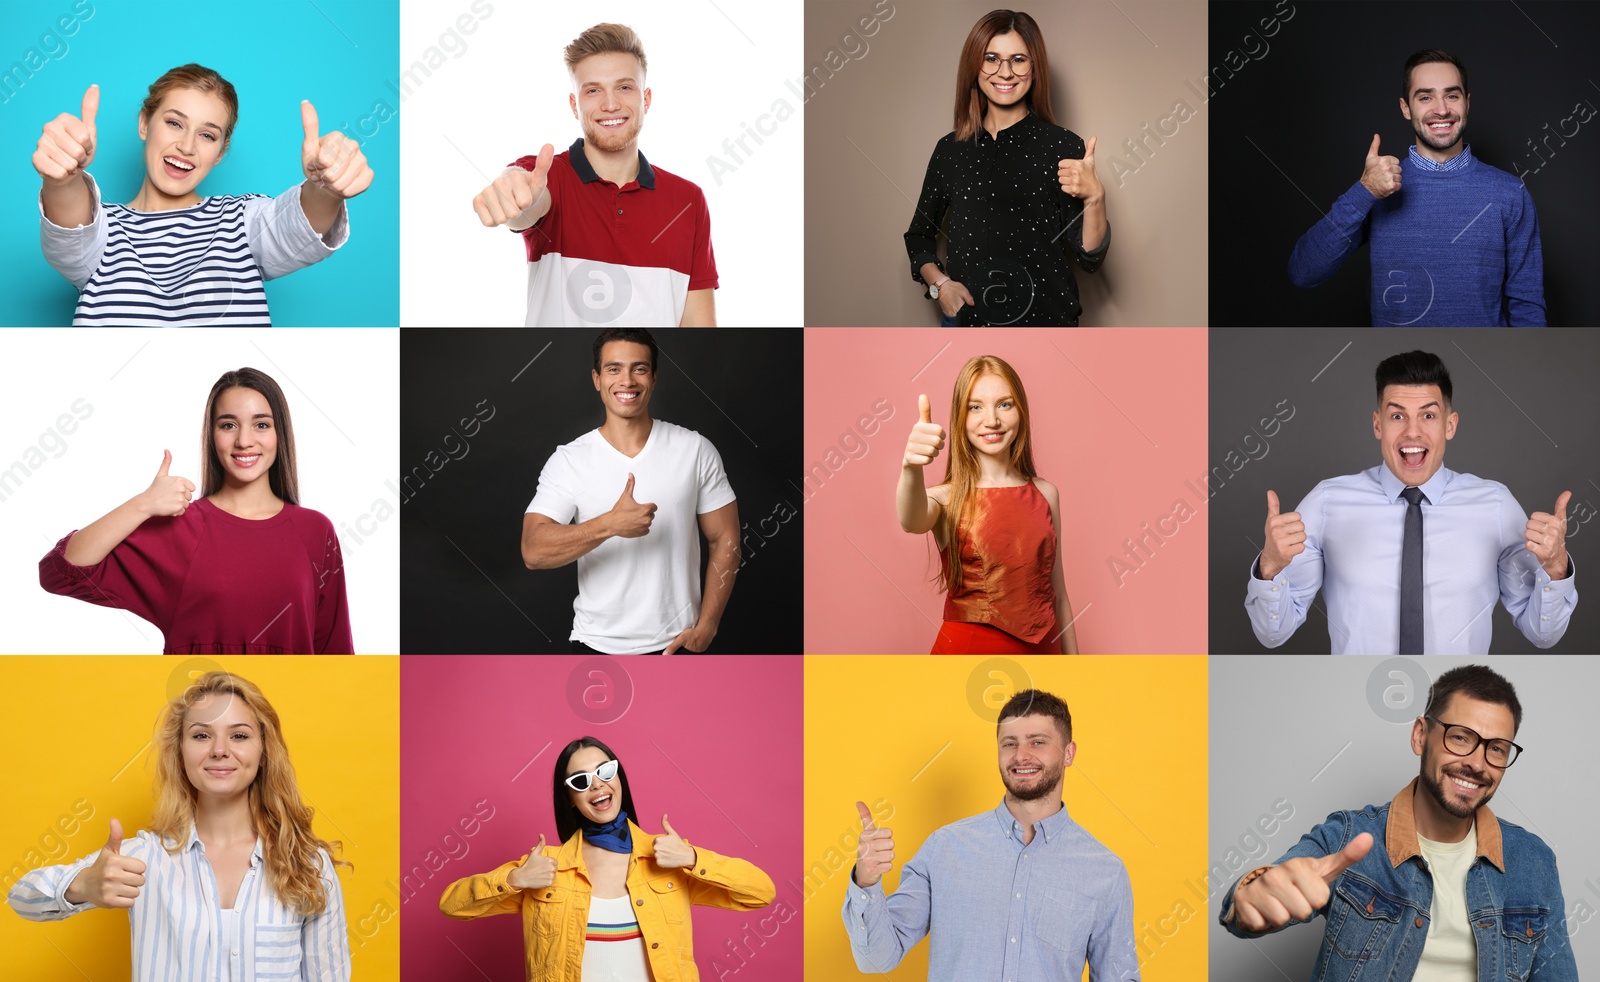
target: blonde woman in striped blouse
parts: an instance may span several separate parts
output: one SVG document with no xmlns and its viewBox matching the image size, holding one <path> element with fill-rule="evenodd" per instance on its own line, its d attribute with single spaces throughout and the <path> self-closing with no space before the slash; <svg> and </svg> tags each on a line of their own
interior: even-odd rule
<svg viewBox="0 0 1600 982">
<path fill-rule="evenodd" d="M 129 204 L 106 204 L 88 169 L 96 154 L 100 86 L 86 89 L 78 117 L 64 112 L 45 125 L 31 162 L 40 176 L 41 244 L 47 261 L 80 291 L 73 326 L 271 326 L 263 281 L 305 268 L 332 254 L 349 236 L 346 201 L 368 188 L 374 175 L 357 143 L 336 131 L 322 135 L 315 107 L 302 101 L 302 164 L 305 180 L 274 198 L 260 195 L 201 197 L 197 187 L 225 157 L 240 111 L 235 88 L 215 71 L 194 63 L 169 70 L 150 86 L 138 117 L 146 171 L 139 191 Z"/>
<path fill-rule="evenodd" d="M 106 846 L 72 864 L 35 869 L 13 886 L 7 901 L 24 919 L 57 921 L 97 906 L 130 911 L 133 982 L 267 982 L 273 980 L 348 982 L 350 958 L 342 894 L 334 867 L 351 865 L 331 857 L 339 845 L 319 839 L 312 830 L 312 809 L 301 800 L 277 714 L 258 688 L 246 680 L 222 671 L 204 674 L 164 708 L 154 741 L 157 764 L 155 813 L 150 828 L 124 841 L 120 821 L 112 818 Z"/>
</svg>

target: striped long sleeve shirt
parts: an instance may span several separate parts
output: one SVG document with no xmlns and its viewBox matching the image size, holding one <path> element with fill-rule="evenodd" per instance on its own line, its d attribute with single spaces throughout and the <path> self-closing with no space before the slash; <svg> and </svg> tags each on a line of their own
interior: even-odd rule
<svg viewBox="0 0 1600 982">
<path fill-rule="evenodd" d="M 88 225 L 69 229 L 53 224 L 40 209 L 40 241 L 47 262 L 80 291 L 72 326 L 271 326 L 264 281 L 302 269 L 329 256 L 348 239 L 348 213 L 344 207 L 326 235 L 318 235 L 303 212 L 299 184 L 274 198 L 259 194 L 208 197 L 192 207 L 159 212 L 138 212 L 124 205 L 103 203 L 97 184 L 85 173 L 93 198 L 94 219 Z"/>
<path fill-rule="evenodd" d="M 232 982 L 349 982 L 351 965 L 342 893 L 330 856 L 320 851 L 321 878 L 329 900 L 323 913 L 308 918 L 282 903 L 273 893 L 263 861 L 263 846 L 258 840 L 232 909 L 238 912 L 232 948 L 225 952 L 219 950 L 223 918 L 214 871 L 194 829 L 176 854 L 169 853 L 155 834 L 146 830 L 124 842 L 121 853 L 146 863 L 145 884 L 130 910 L 133 982 L 197 982 L 219 978 L 220 958 L 228 958 Z M 63 896 L 75 877 L 98 859 L 98 851 L 71 864 L 39 868 L 22 877 L 11 890 L 7 902 L 22 918 L 39 921 L 60 920 L 92 908 L 93 904 L 72 904 Z"/>
</svg>

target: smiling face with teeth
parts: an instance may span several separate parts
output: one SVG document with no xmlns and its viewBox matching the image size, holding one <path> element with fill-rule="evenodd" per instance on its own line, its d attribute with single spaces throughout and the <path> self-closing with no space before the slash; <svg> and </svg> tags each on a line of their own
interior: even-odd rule
<svg viewBox="0 0 1600 982">
<path fill-rule="evenodd" d="M 592 371 L 593 382 L 596 390 L 600 393 L 608 416 L 624 419 L 648 418 L 648 405 L 656 380 L 650 349 L 644 344 L 626 341 L 611 341 L 602 346 L 599 371 Z"/>
<path fill-rule="evenodd" d="M 1402 115 L 1411 122 L 1418 139 L 1418 152 L 1440 162 L 1454 158 L 1464 148 L 1463 137 L 1471 98 L 1465 91 L 1460 73 L 1454 65 L 1446 62 L 1427 62 L 1415 66 L 1410 73 L 1408 98 L 1400 101 Z"/>
<path fill-rule="evenodd" d="M 644 86 L 644 70 L 636 56 L 619 52 L 606 52 L 586 57 L 572 66 L 571 75 L 575 89 L 569 97 L 570 108 L 582 127 L 586 144 L 608 153 L 630 151 L 634 148 L 651 101 L 651 91 Z"/>
<path fill-rule="evenodd" d="M 1378 410 L 1373 413 L 1373 432 L 1380 442 L 1386 466 L 1407 486 L 1422 486 L 1441 468 L 1447 442 L 1455 435 L 1458 419 L 1438 385 L 1407 385 L 1385 385 Z"/>
<path fill-rule="evenodd" d="M 159 107 L 148 115 L 141 113 L 138 134 L 145 144 L 146 182 L 140 200 L 145 210 L 186 207 L 199 201 L 197 187 L 220 161 L 226 148 L 233 117 L 225 102 L 217 95 L 195 89 L 172 88 L 163 95 Z"/>
<path fill-rule="evenodd" d="M 569 786 L 563 788 L 580 815 L 589 821 L 598 824 L 604 824 L 615 820 L 623 806 L 622 776 L 620 770 L 611 781 L 592 780 L 589 789 L 584 792 L 573 791 Z M 612 758 L 605 750 L 590 746 L 581 748 L 572 754 L 568 761 L 565 776 L 592 771 Z"/>
<path fill-rule="evenodd" d="M 276 424 L 267 397 L 252 388 L 236 386 L 221 392 L 216 399 L 212 420 L 212 437 L 214 450 L 221 464 L 226 486 L 239 488 L 259 480 L 269 473 L 277 457 L 278 441 Z"/>
<path fill-rule="evenodd" d="M 988 44 L 986 54 L 995 54 L 1003 62 L 995 74 L 986 74 L 980 66 L 977 83 L 980 90 L 993 106 L 1004 107 L 1016 106 L 1024 102 L 1033 84 L 1033 73 L 1018 77 L 1010 67 L 1010 59 L 1018 54 L 1031 56 L 1026 43 L 1017 32 L 1009 32 L 994 36 Z"/>
<path fill-rule="evenodd" d="M 1076 749 L 1075 742 L 1067 742 L 1055 719 L 1047 715 L 1036 713 L 1001 720 L 998 727 L 999 771 L 1009 796 L 1019 801 L 1034 801 L 1051 797 L 1059 797 L 1064 769 L 1072 764 Z"/>
<path fill-rule="evenodd" d="M 1485 759 L 1486 745 L 1481 743 L 1469 756 L 1457 756 L 1444 748 L 1444 727 L 1420 717 L 1414 722 L 1411 740 L 1413 752 L 1421 756 L 1420 787 L 1427 790 L 1428 797 L 1417 796 L 1418 809 L 1436 810 L 1441 821 L 1447 816 L 1458 824 L 1471 819 L 1478 809 L 1491 801 L 1505 770 L 1489 764 Z M 1507 706 L 1473 698 L 1458 691 L 1435 716 L 1446 724 L 1464 726 L 1476 731 L 1484 740 L 1513 740 L 1516 730 L 1514 716 Z M 1419 814 L 1419 831 L 1431 838 L 1436 838 L 1421 828 L 1422 820 Z"/>
</svg>

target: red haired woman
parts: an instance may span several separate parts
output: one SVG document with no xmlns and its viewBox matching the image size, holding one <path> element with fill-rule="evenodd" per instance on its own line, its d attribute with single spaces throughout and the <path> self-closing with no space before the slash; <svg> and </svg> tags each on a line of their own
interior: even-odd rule
<svg viewBox="0 0 1600 982">
<path fill-rule="evenodd" d="M 1026 394 L 1019 377 L 1007 362 L 986 354 L 969 360 L 958 374 L 952 395 L 950 426 L 960 429 L 952 439 L 944 483 L 926 488 L 923 471 L 945 445 L 945 430 L 932 421 L 927 396 L 919 396 L 920 421 L 914 424 L 903 461 L 896 500 L 900 524 L 906 532 L 919 535 L 932 530 L 941 555 L 940 581 L 948 592 L 942 624 L 932 654 L 1078 653 L 1060 555 L 1060 501 L 1057 487 L 1037 475 L 1033 461 Z"/>
<path fill-rule="evenodd" d="M 958 62 L 954 131 L 938 141 L 929 163 L 919 201 L 905 237 L 913 279 L 928 286 L 927 296 L 939 302 L 944 326 L 1076 326 L 1081 309 L 1069 252 L 1087 274 L 1098 270 L 1111 242 L 1102 186 L 1094 170 L 1094 142 L 1056 125 L 1051 100 L 1048 54 L 1038 25 L 1027 13 L 996 9 L 979 20 L 968 35 Z M 948 260 L 940 265 L 935 243 L 948 213 Z"/>
<path fill-rule="evenodd" d="M 345 201 L 368 188 L 374 176 L 357 144 L 338 132 L 320 134 L 317 113 L 309 102 L 302 102 L 302 165 L 306 180 L 274 198 L 259 195 L 200 197 L 197 187 L 225 156 L 240 112 L 235 88 L 213 70 L 189 63 L 168 71 L 151 85 L 140 110 L 138 129 L 146 170 L 140 190 L 128 204 L 106 204 L 87 169 L 96 155 L 100 89 L 94 84 L 85 92 L 79 116 L 64 113 L 45 125 L 31 162 L 43 181 L 40 197 L 41 241 L 46 260 L 81 292 L 72 322 L 73 326 L 271 326 L 263 281 L 301 269 L 329 256 L 349 238 Z"/>
</svg>

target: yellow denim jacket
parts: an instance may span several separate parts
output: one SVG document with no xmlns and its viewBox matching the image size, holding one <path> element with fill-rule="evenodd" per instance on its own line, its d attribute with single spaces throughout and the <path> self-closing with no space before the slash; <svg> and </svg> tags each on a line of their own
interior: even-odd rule
<svg viewBox="0 0 1600 982">
<path fill-rule="evenodd" d="M 632 861 L 626 880 L 655 982 L 700 982 L 693 955 L 690 907 L 699 904 L 735 910 L 755 910 L 773 902 L 776 888 L 768 875 L 750 863 L 695 846 L 697 862 L 690 868 L 662 869 L 654 864 L 654 838 L 629 821 L 633 844 Z M 457 880 L 447 888 L 440 900 L 441 913 L 458 920 L 521 911 L 528 982 L 581 982 L 588 913 L 592 889 L 581 854 L 582 830 L 558 847 L 546 846 L 542 854 L 556 858 L 556 881 L 547 888 L 520 890 L 507 885 L 507 876 L 529 859 L 527 855 L 488 872 Z"/>
</svg>

